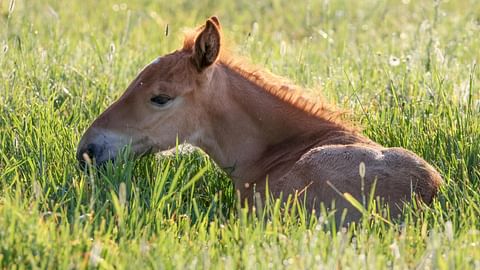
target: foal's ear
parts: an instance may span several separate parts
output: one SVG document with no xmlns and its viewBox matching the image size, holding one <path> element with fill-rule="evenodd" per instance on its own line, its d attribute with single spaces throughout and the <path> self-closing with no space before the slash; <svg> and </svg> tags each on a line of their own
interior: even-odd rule
<svg viewBox="0 0 480 270">
<path fill-rule="evenodd" d="M 193 54 L 192 59 L 198 71 L 202 71 L 206 68 L 213 64 L 217 59 L 219 55 L 220 51 L 221 41 L 221 36 L 219 28 L 220 26 L 218 19 L 215 17 L 211 17 L 206 23 L 202 31 L 197 37 L 195 41 Z"/>
<path fill-rule="evenodd" d="M 217 16 L 213 16 L 208 19 L 213 22 L 217 27 L 220 31 L 221 30 L 221 26 L 219 20 Z"/>
</svg>

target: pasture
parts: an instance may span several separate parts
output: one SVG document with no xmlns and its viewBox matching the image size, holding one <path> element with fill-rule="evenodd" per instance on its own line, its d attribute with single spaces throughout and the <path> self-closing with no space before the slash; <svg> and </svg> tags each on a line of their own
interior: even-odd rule
<svg viewBox="0 0 480 270">
<path fill-rule="evenodd" d="M 0 265 L 4 269 L 141 269 L 145 268 L 162 269 L 301 269 L 363 268 L 480 269 L 480 77 L 480 1 L 385 1 L 373 0 L 351 1 L 244 1 L 103 1 L 19 1 L 4 1 L 0 2 Z M 147 156 L 134 160 L 126 153 L 121 160 L 98 171 L 94 168 L 81 171 L 75 156 L 76 147 L 84 131 L 103 110 L 119 97 L 141 69 L 157 57 L 182 47 L 183 29 L 198 26 L 214 13 L 220 18 L 227 43 L 233 52 L 304 87 L 306 95 L 312 100 L 325 99 L 348 112 L 345 117 L 359 124 L 367 136 L 386 146 L 399 146 L 413 151 L 430 163 L 441 173 L 445 181 L 431 206 L 411 204 L 405 209 L 402 222 L 383 220 L 366 208 L 362 221 L 346 228 L 339 228 L 327 210 L 317 218 L 304 211 L 300 201 L 285 211 L 279 203 L 272 201 L 251 214 L 239 204 L 232 183 L 226 174 L 201 151 L 173 151 L 167 155 Z"/>
</svg>

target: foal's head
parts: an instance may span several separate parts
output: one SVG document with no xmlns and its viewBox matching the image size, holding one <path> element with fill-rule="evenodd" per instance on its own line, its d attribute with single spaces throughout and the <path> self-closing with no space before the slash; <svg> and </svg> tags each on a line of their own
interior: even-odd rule
<svg viewBox="0 0 480 270">
<path fill-rule="evenodd" d="M 77 157 L 82 163 L 87 159 L 94 159 L 99 164 L 114 158 L 123 147 L 130 145 L 132 151 L 136 154 L 165 150 L 175 146 L 177 137 L 180 142 L 188 141 L 194 136 L 203 112 L 202 104 L 209 89 L 210 82 L 213 66 L 220 53 L 220 27 L 217 17 L 211 17 L 197 32 L 192 40 L 187 39 L 183 49 L 158 58 L 144 68 L 133 81 L 122 96 L 97 118 L 84 134 L 78 146 Z"/>
</svg>

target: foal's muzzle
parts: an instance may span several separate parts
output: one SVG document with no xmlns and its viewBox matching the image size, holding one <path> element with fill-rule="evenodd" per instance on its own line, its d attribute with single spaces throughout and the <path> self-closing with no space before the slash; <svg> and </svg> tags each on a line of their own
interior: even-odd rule
<svg viewBox="0 0 480 270">
<path fill-rule="evenodd" d="M 94 128 L 89 128 L 86 132 L 82 138 L 78 146 L 76 155 L 77 159 L 82 167 L 83 167 L 88 163 L 92 165 L 101 165 L 110 160 L 114 160 L 119 150 L 126 145 L 128 145 L 129 140 L 120 134 L 105 130 Z"/>
</svg>

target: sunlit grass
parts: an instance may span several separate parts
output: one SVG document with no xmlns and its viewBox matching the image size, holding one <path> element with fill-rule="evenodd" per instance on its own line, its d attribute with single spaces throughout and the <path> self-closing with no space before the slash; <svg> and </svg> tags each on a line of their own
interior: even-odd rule
<svg viewBox="0 0 480 270">
<path fill-rule="evenodd" d="M 435 268 L 480 268 L 480 95 L 479 91 L 480 5 L 478 1 L 292 1 L 146 1 L 17 1 L 0 1 L 0 266 L 5 269 L 18 268 L 193 268 L 259 269 L 266 268 Z M 140 69 L 155 57 L 181 47 L 182 27 L 195 27 L 213 13 L 219 16 L 231 48 L 254 62 L 309 88 L 308 93 L 314 100 L 320 93 L 340 107 L 351 111 L 349 118 L 362 124 L 367 135 L 383 145 L 404 147 L 419 154 L 439 170 L 446 180 L 435 202 L 431 206 L 409 205 L 402 221 L 383 220 L 376 209 L 363 209 L 361 203 L 353 201 L 365 214 L 365 218 L 353 227 L 339 228 L 326 210 L 317 218 L 305 212 L 293 197 L 288 211 L 275 201 L 255 209 L 256 214 L 250 215 L 243 209 L 227 176 L 200 151 L 132 160 L 127 157 L 99 171 L 92 168 L 82 171 L 75 160 L 76 144 L 85 129 L 97 115 L 119 96 Z"/>
</svg>

